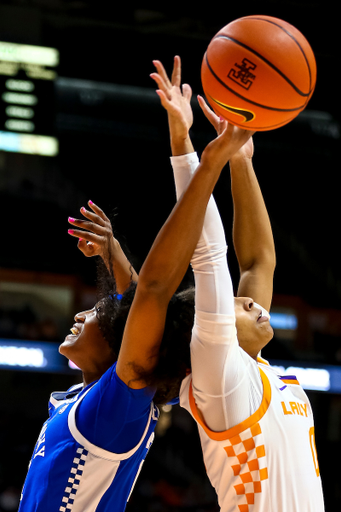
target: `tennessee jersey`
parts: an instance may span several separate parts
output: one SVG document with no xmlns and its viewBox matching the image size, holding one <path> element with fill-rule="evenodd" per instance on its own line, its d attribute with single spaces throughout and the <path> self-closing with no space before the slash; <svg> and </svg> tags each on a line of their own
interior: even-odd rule
<svg viewBox="0 0 341 512">
<path fill-rule="evenodd" d="M 311 408 L 307 396 L 295 378 L 283 378 L 264 362 L 256 362 L 240 347 L 237 337 L 234 289 L 226 258 L 226 242 L 223 224 L 213 197 L 208 203 L 202 232 L 191 261 L 195 282 L 195 317 L 191 342 L 191 362 L 192 374 L 183 381 L 180 394 L 180 404 L 190 412 L 198 424 L 204 459 L 208 475 L 217 493 L 222 512 L 324 512 L 324 507 L 314 437 L 314 426 Z M 172 157 L 177 196 L 182 194 L 199 163 L 197 154 L 191 154 Z M 252 302 L 250 317 L 256 332 L 270 340 L 271 330 L 267 320 L 269 316 L 262 306 Z M 255 177 L 249 165 L 245 176 L 245 183 L 250 183 Z M 253 197 L 252 187 L 246 186 L 246 196 Z"/>
<path fill-rule="evenodd" d="M 19 512 L 97 512 L 112 511 L 119 512 L 124 510 L 146 456 L 154 438 L 154 431 L 159 412 L 152 402 L 153 393 L 149 390 L 131 390 L 116 376 L 115 365 L 96 382 L 83 389 L 81 385 L 71 388 L 67 393 L 52 393 L 49 404 L 49 417 L 43 426 L 34 450 L 29 469 L 24 485 Z M 142 404 L 141 411 L 135 413 L 141 425 L 141 433 L 137 442 L 129 450 L 114 452 L 109 449 L 112 437 L 125 448 L 131 444 L 129 422 L 135 420 L 133 410 L 129 404 Z M 101 425 L 98 438 L 89 439 L 87 432 L 96 431 L 97 425 Z M 108 405 L 116 396 L 119 406 L 112 401 L 113 415 Z M 82 424 L 84 418 L 88 419 L 86 427 Z M 107 394 L 107 401 L 101 398 Z"/>
<path fill-rule="evenodd" d="M 295 376 L 281 376 L 263 360 L 258 365 L 263 385 L 263 398 L 258 410 L 242 422 L 223 432 L 214 432 L 207 427 L 193 397 L 192 383 L 190 374 L 182 384 L 180 404 L 189 411 L 198 424 L 200 438 L 207 472 L 212 484 L 216 490 L 222 512 L 322 512 L 324 508 L 321 482 L 315 444 L 313 415 L 308 398 Z"/>
</svg>

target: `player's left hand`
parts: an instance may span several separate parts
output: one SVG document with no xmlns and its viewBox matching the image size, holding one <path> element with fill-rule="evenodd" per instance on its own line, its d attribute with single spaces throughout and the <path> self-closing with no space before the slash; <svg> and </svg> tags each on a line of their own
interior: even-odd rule
<svg viewBox="0 0 341 512">
<path fill-rule="evenodd" d="M 89 200 L 88 204 L 92 211 L 87 210 L 86 208 L 82 207 L 80 211 L 86 220 L 76 219 L 69 217 L 68 222 L 79 229 L 72 229 L 68 231 L 69 235 L 79 238 L 78 247 L 86 257 L 100 256 L 105 262 L 108 258 L 110 245 L 115 244 L 115 239 L 113 234 L 111 222 L 105 214 L 96 204 Z"/>
<path fill-rule="evenodd" d="M 150 75 L 152 79 L 156 82 L 159 88 L 156 92 L 159 95 L 162 106 L 166 109 L 172 125 L 173 133 L 176 131 L 176 136 L 185 139 L 188 135 L 190 129 L 193 123 L 193 114 L 191 104 L 192 90 L 189 84 L 181 84 L 181 60 L 179 56 L 175 56 L 171 80 L 168 76 L 162 63 L 156 59 L 153 62 L 157 72 Z"/>
</svg>

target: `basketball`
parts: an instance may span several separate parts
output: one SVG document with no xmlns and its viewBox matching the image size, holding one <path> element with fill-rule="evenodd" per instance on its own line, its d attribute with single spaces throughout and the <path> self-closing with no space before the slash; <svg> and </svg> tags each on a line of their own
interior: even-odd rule
<svg viewBox="0 0 341 512">
<path fill-rule="evenodd" d="M 212 39 L 203 58 L 201 70 L 201 79 L 204 93 L 208 102 L 217 115 L 242 128 L 257 131 L 264 131 L 278 128 L 288 123 L 304 110 L 314 91 L 316 80 L 316 63 L 313 51 L 307 40 L 299 30 L 290 24 L 278 18 L 260 15 L 255 15 L 239 18 L 223 27 Z"/>
</svg>

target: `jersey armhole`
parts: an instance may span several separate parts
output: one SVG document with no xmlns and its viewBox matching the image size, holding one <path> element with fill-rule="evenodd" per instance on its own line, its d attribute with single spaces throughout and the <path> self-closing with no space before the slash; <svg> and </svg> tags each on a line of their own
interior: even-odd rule
<svg viewBox="0 0 341 512">
<path fill-rule="evenodd" d="M 263 385 L 263 394 L 262 401 L 258 409 L 250 416 L 245 420 L 237 425 L 225 431 L 217 432 L 210 430 L 206 424 L 202 415 L 198 408 L 197 408 L 193 394 L 192 381 L 190 381 L 188 392 L 189 394 L 189 403 L 193 417 L 203 429 L 211 440 L 221 441 L 229 439 L 239 434 L 248 428 L 250 428 L 260 420 L 268 410 L 271 400 L 271 387 L 270 382 L 264 371 L 260 367 L 259 370 Z"/>
<path fill-rule="evenodd" d="M 83 399 L 92 387 L 88 389 L 72 407 L 68 416 L 68 426 L 73 437 L 81 446 L 84 446 L 87 451 L 98 457 L 112 461 L 119 461 L 128 459 L 139 449 L 145 438 L 149 428 L 153 415 L 154 407 L 155 407 L 153 402 L 151 402 L 148 420 L 144 431 L 138 444 L 134 448 L 123 454 L 117 454 L 96 446 L 85 438 L 78 429 L 76 423 L 76 414 L 77 408 Z"/>
</svg>

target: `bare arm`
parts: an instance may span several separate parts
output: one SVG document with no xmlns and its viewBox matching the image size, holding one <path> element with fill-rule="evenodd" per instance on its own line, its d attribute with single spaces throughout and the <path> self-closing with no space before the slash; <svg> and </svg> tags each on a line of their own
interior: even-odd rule
<svg viewBox="0 0 341 512">
<path fill-rule="evenodd" d="M 90 200 L 88 204 L 92 211 L 87 210 L 83 207 L 80 211 L 86 220 L 81 220 L 69 218 L 69 222 L 80 229 L 68 231 L 71 235 L 79 238 L 78 247 L 86 257 L 100 256 L 110 272 L 110 266 L 115 277 L 117 291 L 120 295 L 126 290 L 132 281 L 138 281 L 138 276 L 121 247 L 118 241 L 114 236 L 111 223 L 103 211 L 95 204 Z"/>
<path fill-rule="evenodd" d="M 253 142 L 250 138 L 245 145 L 230 159 L 232 194 L 234 209 L 233 234 L 233 240 L 240 271 L 240 280 L 237 295 L 241 297 L 249 297 L 269 311 L 271 305 L 273 292 L 273 279 L 276 262 L 274 241 L 269 217 L 260 187 L 252 165 L 253 149 Z M 219 133 L 223 129 L 225 122 L 218 118 L 203 99 L 199 97 L 199 103 L 204 113 Z"/>
<path fill-rule="evenodd" d="M 234 156 L 230 162 L 232 193 L 234 208 L 233 239 L 240 270 L 240 279 L 237 295 L 243 297 L 250 297 L 269 311 L 271 305 L 273 292 L 273 281 L 276 259 L 274 241 L 269 217 L 258 181 L 252 165 L 252 148 L 250 140 L 247 145 Z"/>
<path fill-rule="evenodd" d="M 252 381 L 245 377 L 247 362 L 243 357 L 243 351 L 239 351 L 235 327 L 234 300 L 232 283 L 226 260 L 226 244 L 223 227 L 215 201 L 212 195 L 207 207 L 203 229 L 191 261 L 195 279 L 195 298 L 196 318 L 192 334 L 191 349 L 192 386 L 196 404 L 205 419 L 206 424 L 214 431 L 223 431 L 247 417 L 250 405 L 245 399 L 248 393 L 261 398 L 261 384 L 258 372 Z M 165 105 L 167 109 L 171 138 L 171 144 L 173 155 L 172 162 L 178 198 L 181 194 L 198 164 L 198 159 L 191 146 L 188 132 L 193 120 L 189 102 L 190 98 L 188 86 L 180 88 L 180 59 L 175 58 L 172 79 L 169 80 L 161 63 L 155 63 L 158 73 L 152 76 L 156 81 L 170 103 Z M 209 118 L 219 134 L 226 128 L 226 122 L 219 119 L 211 110 L 207 113 L 214 115 L 214 120 Z M 244 147 L 252 149 L 252 142 L 250 138 Z M 199 97 L 199 101 L 205 113 L 205 102 Z M 236 408 L 236 397 L 243 405 Z M 230 361 L 229 371 L 225 371 L 227 362 Z M 255 409 L 260 404 L 255 398 Z M 230 393 L 235 387 L 238 391 Z"/>
<path fill-rule="evenodd" d="M 235 356 L 237 342 L 235 332 L 234 298 L 233 288 L 226 257 L 226 243 L 223 226 L 213 196 L 211 196 L 207 208 L 202 232 L 191 261 L 195 282 L 195 321 L 192 333 L 191 352 L 192 386 L 196 404 L 205 419 L 206 424 L 215 431 L 222 431 L 228 428 L 226 409 L 226 396 L 231 388 L 231 382 L 233 389 L 240 380 L 244 380 L 244 367 L 238 359 L 233 359 L 232 367 L 227 373 L 225 370 L 226 360 Z M 158 73 L 152 76 L 171 103 L 166 105 L 171 136 L 172 162 L 177 194 L 179 198 L 199 162 L 191 146 L 188 132 L 193 120 L 189 102 L 188 86 L 180 88 L 180 60 L 176 56 L 171 81 L 160 62 L 155 63 Z M 215 118 L 218 134 L 226 127 L 226 123 Z"/>
<path fill-rule="evenodd" d="M 202 230 L 207 204 L 223 167 L 235 152 L 244 144 L 251 134 L 232 126 L 226 127 L 222 134 L 209 144 L 203 152 L 201 162 L 189 185 L 180 198 L 156 239 L 140 272 L 136 293 L 127 321 L 117 365 L 117 373 L 122 380 L 133 387 L 144 387 L 145 383 L 140 380 L 136 367 L 140 367 L 145 371 L 151 371 L 157 362 L 159 345 L 162 339 L 168 303 L 178 287 L 187 269 Z M 163 97 L 163 101 L 167 103 L 168 99 Z"/>
</svg>

